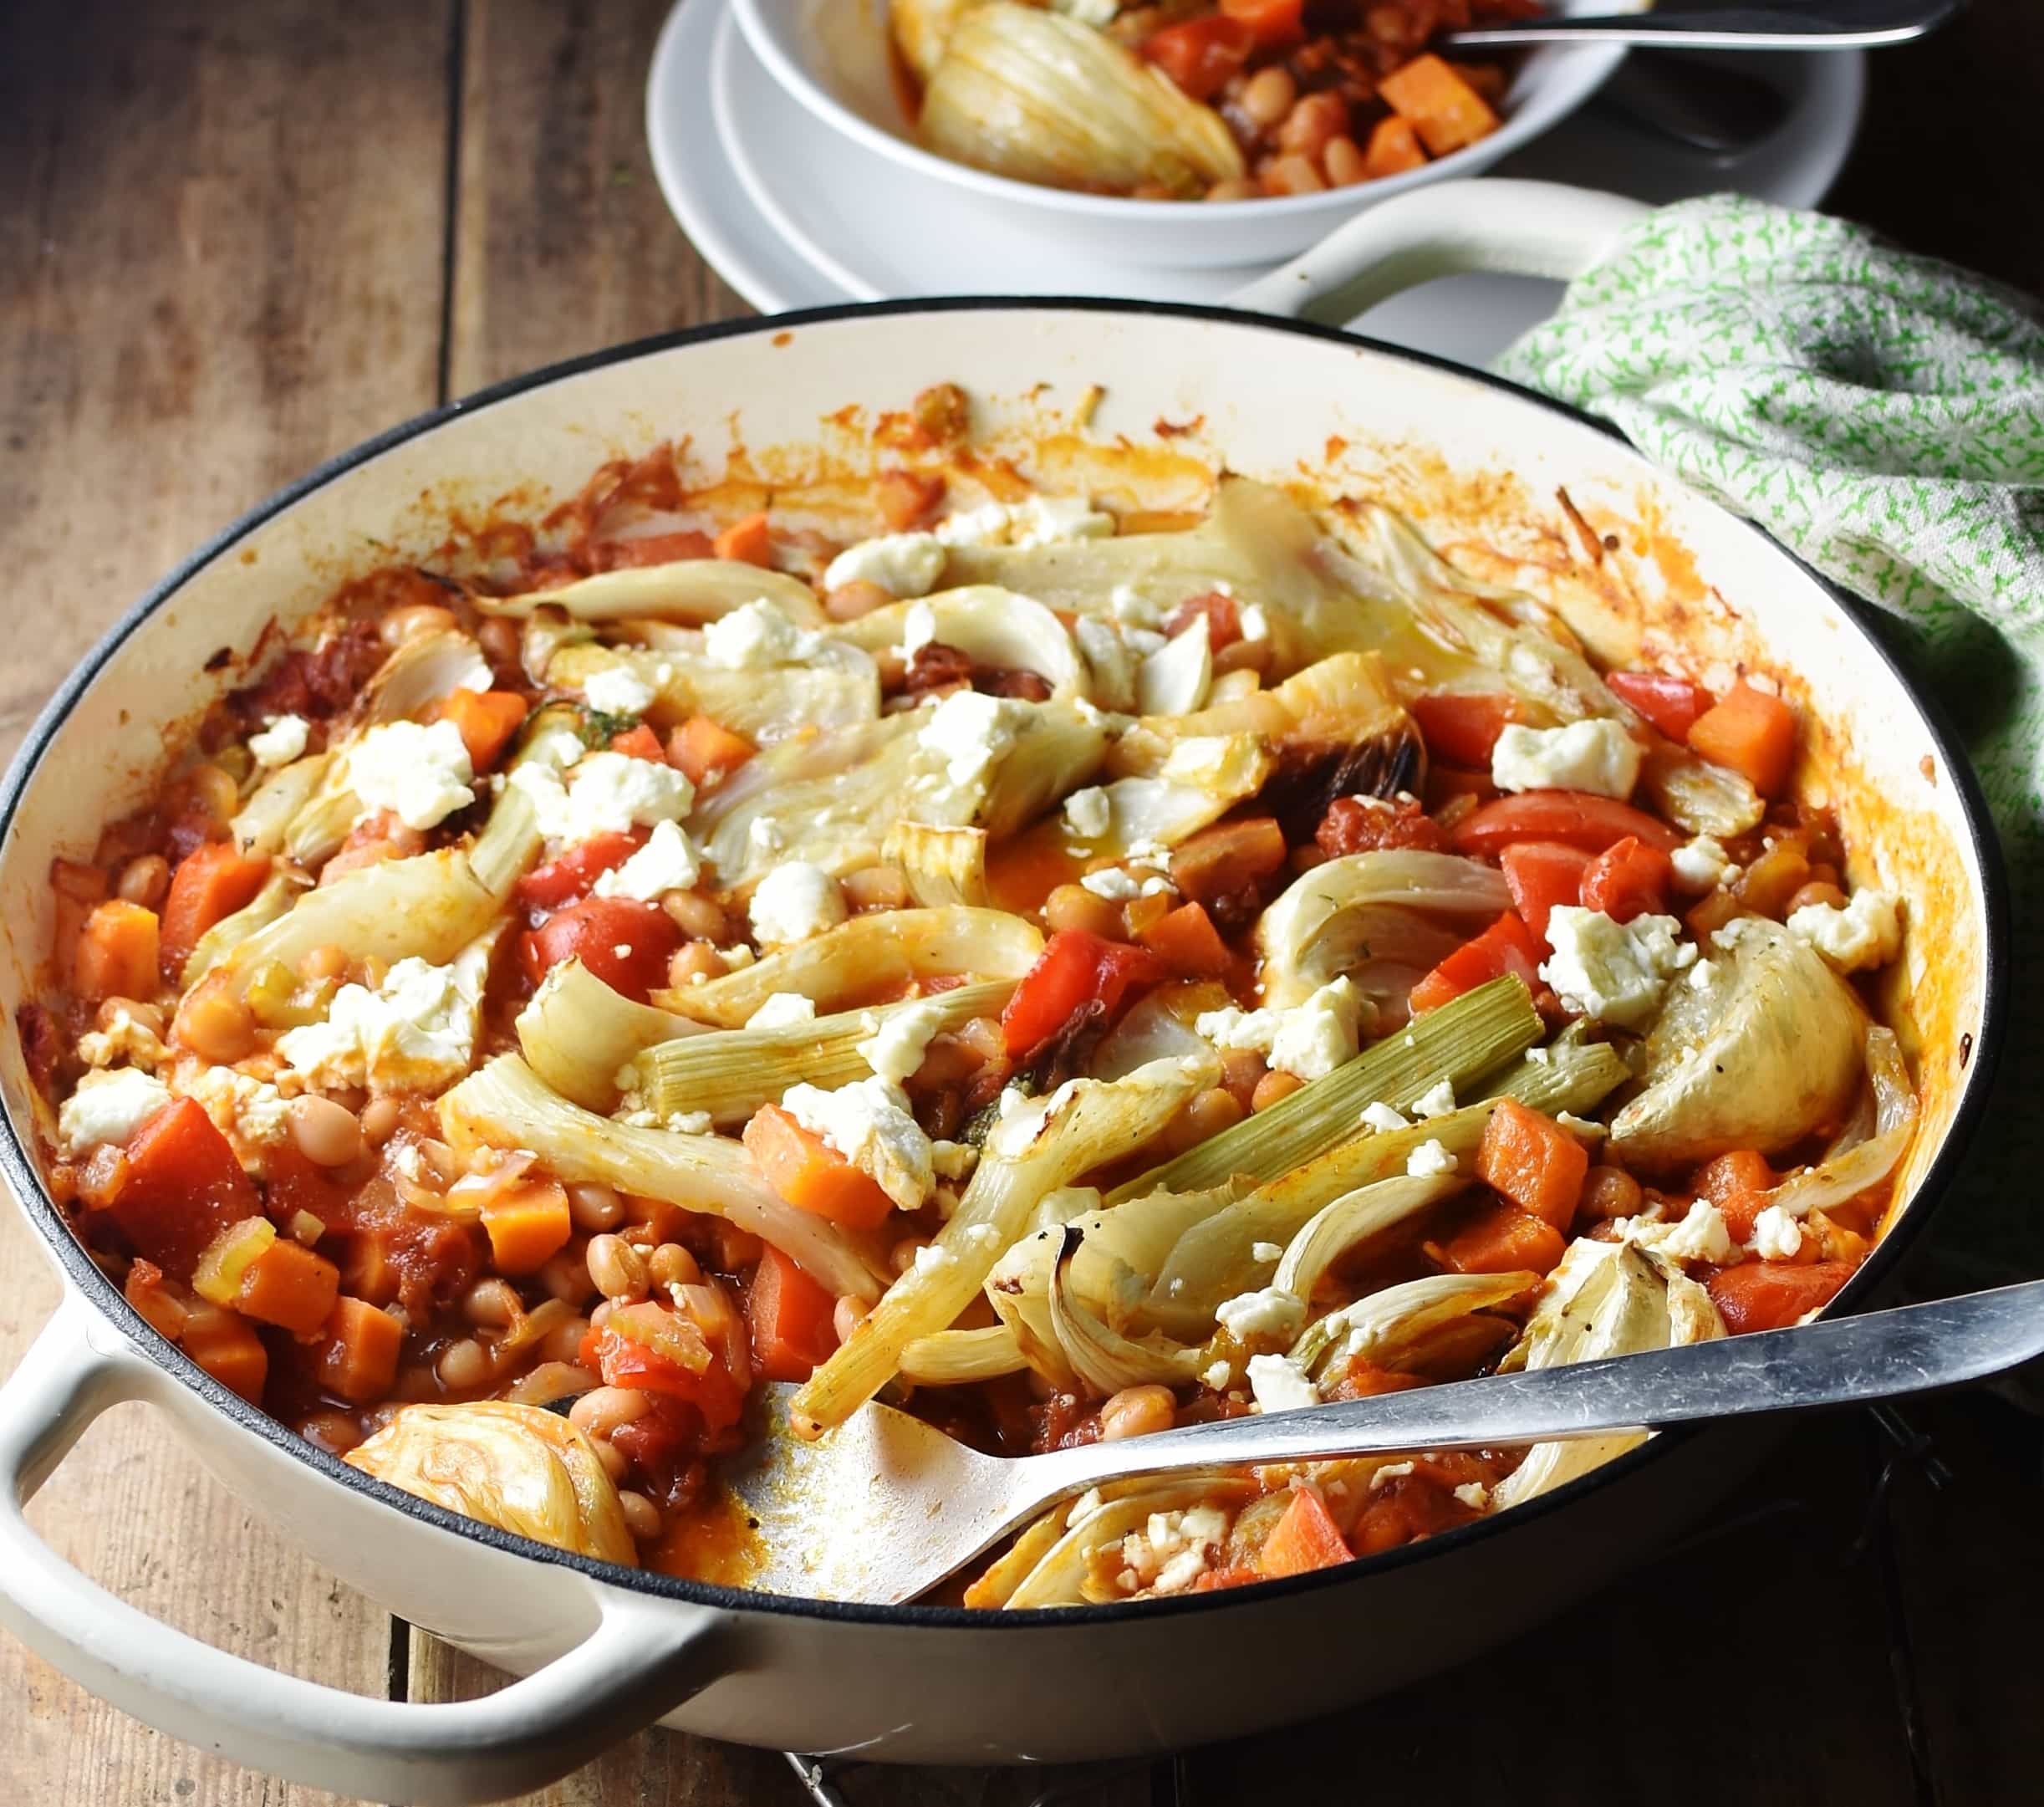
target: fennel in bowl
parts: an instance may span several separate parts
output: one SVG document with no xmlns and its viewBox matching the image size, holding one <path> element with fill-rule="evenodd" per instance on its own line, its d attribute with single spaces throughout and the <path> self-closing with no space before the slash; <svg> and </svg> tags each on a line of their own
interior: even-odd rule
<svg viewBox="0 0 2044 1807">
<path fill-rule="evenodd" d="M 854 146 L 971 198 L 1020 231 L 1131 263 L 1183 268 L 1246 266 L 1288 258 L 1376 202 L 1440 180 L 1476 175 L 1567 117 L 1608 78 L 1624 54 L 1621 46 L 1544 45 L 1497 74 L 1495 112 L 1437 58 L 1424 56 L 1404 74 L 1428 94 L 1408 104 L 1420 126 L 1373 139 L 1370 126 L 1386 115 L 1375 78 L 1334 36 L 1304 37 L 1315 20 L 1311 7 L 1120 8 L 1107 0 L 1057 0 L 1048 8 L 1010 0 L 731 0 L 749 44 L 778 83 Z M 1216 47 L 1208 31 L 1252 11 L 1286 18 L 1267 44 L 1241 32 Z M 1339 92 L 1351 95 L 1351 123 L 1306 118 Z M 1435 127 L 1440 86 L 1476 120 Z M 1555 12 L 1611 12 L 1610 0 L 1558 0 Z M 1247 96 L 1242 76 L 1262 68 L 1262 95 Z M 1208 33 L 1174 48 L 1172 30 Z"/>
</svg>

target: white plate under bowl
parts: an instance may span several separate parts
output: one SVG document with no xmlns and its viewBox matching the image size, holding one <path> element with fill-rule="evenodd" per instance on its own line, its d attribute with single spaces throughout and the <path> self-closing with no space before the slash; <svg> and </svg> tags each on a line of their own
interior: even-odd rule
<svg viewBox="0 0 2044 1807">
<path fill-rule="evenodd" d="M 651 159 L 665 200 L 694 244 L 735 289 L 765 313 L 894 297 L 951 294 L 1110 295 L 1221 304 L 1263 270 L 1173 269 L 1129 266 L 1080 256 L 991 225 L 970 205 L 935 206 L 920 184 L 912 207 L 902 200 L 900 170 L 808 115 L 757 62 L 721 0 L 686 0 L 670 14 L 656 47 L 648 82 L 647 120 Z M 1728 189 L 1801 207 L 1816 204 L 1837 177 L 1857 131 L 1864 98 L 1864 54 L 1747 55 L 1743 61 L 1794 99 L 1790 115 L 1773 134 L 1736 157 L 1711 158 L 1588 107 L 1492 172 L 1608 189 L 1656 204 Z M 1552 309 L 1558 286 L 1531 278 L 1469 274 L 1429 283 L 1374 308 L 1355 324 L 1378 339 L 1471 364 L 1484 364 Z"/>
</svg>

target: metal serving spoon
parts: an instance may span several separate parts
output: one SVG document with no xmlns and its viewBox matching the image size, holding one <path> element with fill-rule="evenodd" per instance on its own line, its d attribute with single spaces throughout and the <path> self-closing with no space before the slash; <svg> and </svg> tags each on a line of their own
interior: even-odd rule
<svg viewBox="0 0 2044 1807">
<path fill-rule="evenodd" d="M 1932 30 L 1957 12 L 1963 0 L 1819 0 L 1813 4 L 1733 6 L 1692 10 L 1659 10 L 1602 16 L 1550 16 L 1505 25 L 1458 30 L 1444 34 L 1440 42 L 1455 46 L 1498 45 L 1547 41 L 1614 42 L 1668 48 L 1720 48 L 1756 49 L 1824 49 L 1891 44 L 1909 40 Z"/>
<path fill-rule="evenodd" d="M 762 1590 L 815 1599 L 894 1605 L 918 1596 L 1055 1502 L 1109 1480 L 1232 1466 L 1402 1452 L 1506 1447 L 1734 1417 L 1850 1404 L 1959 1386 L 2044 1353 L 2044 1280 L 1941 1301 L 1652 1352 L 1218 1422 L 1010 1460 L 982 1456 L 906 1413 L 870 1403 L 825 1439 L 804 1444 L 786 1429 L 786 1388 L 768 1388 L 769 1435 L 732 1487 L 761 1529 L 769 1565 L 749 1584 Z"/>
</svg>

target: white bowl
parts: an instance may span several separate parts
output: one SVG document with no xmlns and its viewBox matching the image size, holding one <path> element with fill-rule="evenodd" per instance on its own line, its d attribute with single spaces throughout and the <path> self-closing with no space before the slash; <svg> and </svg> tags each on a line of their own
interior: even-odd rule
<svg viewBox="0 0 2044 1807">
<path fill-rule="evenodd" d="M 1390 197 L 1441 180 L 1474 176 L 1563 120 L 1608 78 L 1624 54 L 1623 47 L 1604 44 L 1547 45 L 1530 48 L 1505 99 L 1501 129 L 1477 143 L 1405 174 L 1312 195 L 1212 203 L 1144 201 L 1069 191 L 996 176 L 937 156 L 921 145 L 904 109 L 889 59 L 886 0 L 731 0 L 732 8 L 754 52 L 783 88 L 849 139 L 931 183 L 962 191 L 1022 232 L 1130 263 L 1186 268 L 1266 264 L 1290 256 L 1315 242 L 1345 219 Z M 1557 0 L 1560 13 L 1643 11 L 1649 0 Z M 961 272 L 960 288 L 971 288 L 970 272 Z"/>
</svg>

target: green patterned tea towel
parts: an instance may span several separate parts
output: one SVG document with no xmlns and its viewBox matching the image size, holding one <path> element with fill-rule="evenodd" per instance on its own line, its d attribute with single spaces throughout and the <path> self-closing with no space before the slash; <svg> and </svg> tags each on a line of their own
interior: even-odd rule
<svg viewBox="0 0 2044 1807">
<path fill-rule="evenodd" d="M 1874 625 L 1960 725 L 2001 830 L 2015 891 L 2014 1008 L 1993 1110 L 1977 1136 L 1965 1183 L 1938 1220 L 1933 1247 L 1948 1284 L 1975 1284 L 2044 1274 L 2044 963 L 2030 957 L 2044 932 L 2044 321 L 2023 298 L 1941 262 L 1900 252 L 1859 227 L 1731 195 L 1690 201 L 1651 213 L 1627 232 L 1614 254 L 1571 284 L 1557 313 L 1502 355 L 1500 373 L 1606 418 L 1666 469 L 1765 527 L 1810 564 L 1880 610 Z"/>
</svg>

